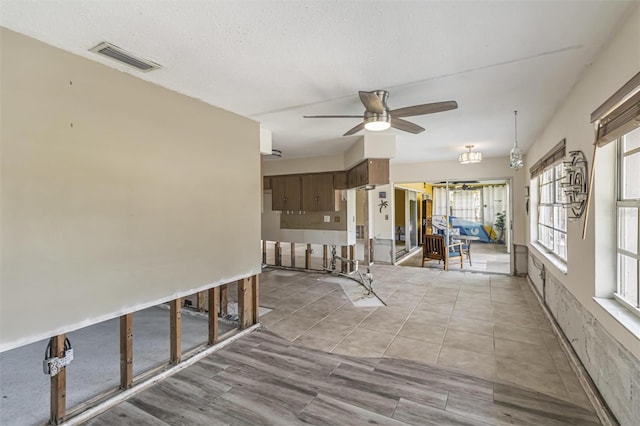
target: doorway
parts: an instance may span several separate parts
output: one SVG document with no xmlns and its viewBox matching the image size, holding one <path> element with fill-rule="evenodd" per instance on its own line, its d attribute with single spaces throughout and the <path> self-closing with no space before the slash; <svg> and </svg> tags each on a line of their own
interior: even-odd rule
<svg viewBox="0 0 640 426">
<path fill-rule="evenodd" d="M 395 260 L 399 259 L 415 250 L 419 247 L 421 242 L 420 235 L 422 227 L 418 220 L 421 216 L 420 209 L 423 196 L 422 192 L 412 188 L 401 187 L 395 186 L 394 191 L 395 219 Z"/>
<path fill-rule="evenodd" d="M 421 234 L 440 233 L 454 239 L 464 239 L 465 243 L 470 244 L 470 256 L 464 260 L 464 271 L 500 273 L 508 274 L 512 271 L 510 254 L 511 238 L 510 220 L 511 216 L 510 193 L 510 185 L 508 180 L 487 180 L 485 181 L 458 181 L 411 184 L 398 184 L 397 189 L 399 190 L 410 185 L 425 188 L 417 197 L 420 208 L 421 230 L 416 236 L 419 245 L 422 241 Z M 398 257 L 399 250 L 396 251 L 396 260 L 401 260 L 403 266 L 421 266 L 421 256 L 417 253 L 402 259 L 410 250 L 406 241 L 395 242 L 406 250 Z M 407 209 L 407 216 L 410 216 L 411 203 L 405 199 L 404 204 Z"/>
</svg>

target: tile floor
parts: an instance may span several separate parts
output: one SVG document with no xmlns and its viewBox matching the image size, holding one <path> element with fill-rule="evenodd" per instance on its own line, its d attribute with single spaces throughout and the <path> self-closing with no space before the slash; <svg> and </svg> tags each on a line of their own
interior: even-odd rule
<svg viewBox="0 0 640 426">
<path fill-rule="evenodd" d="M 511 276 L 381 265 L 373 265 L 374 290 L 389 306 L 373 308 L 355 308 L 334 278 L 326 274 L 267 269 L 261 276 L 261 305 L 274 309 L 260 320 L 267 329 L 299 345 L 332 353 L 365 357 L 393 357 L 453 367 L 476 376 L 531 389 L 592 410 L 591 406 L 568 362 L 550 325 L 525 279 Z"/>
<path fill-rule="evenodd" d="M 504 245 L 474 241 L 471 246 L 471 265 L 465 257 L 463 270 L 480 272 L 510 274 L 510 254 L 506 252 L 506 248 Z M 398 263 L 403 266 L 421 267 L 422 263 L 421 250 L 418 250 Z M 436 261 L 428 261 L 425 265 L 425 267 L 433 268 L 443 270 L 443 264 Z M 456 270 L 460 269 L 459 264 L 454 264 L 451 269 Z"/>
</svg>

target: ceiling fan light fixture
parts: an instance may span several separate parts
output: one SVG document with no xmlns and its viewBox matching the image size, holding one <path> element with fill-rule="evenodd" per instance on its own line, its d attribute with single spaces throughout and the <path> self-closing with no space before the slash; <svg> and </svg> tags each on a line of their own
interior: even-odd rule
<svg viewBox="0 0 640 426">
<path fill-rule="evenodd" d="M 459 164 L 467 164 L 478 163 L 482 161 L 482 153 L 477 151 L 470 151 L 475 145 L 467 145 L 465 146 L 469 151 L 459 154 Z"/>
<path fill-rule="evenodd" d="M 375 131 L 381 131 L 389 129 L 391 127 L 390 118 L 389 114 L 371 114 L 371 116 L 365 118 L 365 122 L 364 126 L 366 130 Z"/>
</svg>

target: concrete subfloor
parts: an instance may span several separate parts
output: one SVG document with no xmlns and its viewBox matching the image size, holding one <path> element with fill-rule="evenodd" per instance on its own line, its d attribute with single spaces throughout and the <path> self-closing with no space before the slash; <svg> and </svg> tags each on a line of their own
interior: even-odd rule
<svg viewBox="0 0 640 426">
<path fill-rule="evenodd" d="M 50 379 L 42 372 L 42 364 L 48 340 L 44 340 L 5 352 L 0 354 L 0 425 L 40 425 L 47 422 L 49 415 Z M 68 410 L 93 397 L 118 387 L 120 378 L 119 337 L 119 319 L 116 318 L 69 333 L 68 336 L 74 350 L 74 360 L 67 369 L 67 404 Z M 134 376 L 167 362 L 169 358 L 169 309 L 162 307 L 153 307 L 135 313 L 133 318 L 134 334 Z M 182 321 L 182 350 L 185 352 L 205 342 L 208 336 L 208 322 L 205 315 L 195 313 L 189 310 L 183 310 Z M 221 334 L 234 328 L 233 324 L 221 321 L 219 325 Z"/>
</svg>

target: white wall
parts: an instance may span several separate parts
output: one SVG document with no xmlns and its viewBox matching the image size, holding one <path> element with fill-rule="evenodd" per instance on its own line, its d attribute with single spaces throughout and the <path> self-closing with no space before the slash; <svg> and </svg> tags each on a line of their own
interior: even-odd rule
<svg viewBox="0 0 640 426">
<path fill-rule="evenodd" d="M 0 351 L 69 331 L 216 285 L 260 273 L 260 210 L 259 127 L 258 123 L 159 87 L 97 63 L 76 56 L 2 28 L 1 33 L 1 200 Z"/>
<path fill-rule="evenodd" d="M 589 171 L 592 166 L 594 130 L 590 120 L 590 114 L 602 103 L 640 70 L 640 12 L 637 6 L 600 52 L 596 59 L 585 71 L 561 107 L 527 153 L 526 168 L 530 167 L 562 139 L 566 137 L 567 151 L 582 150 L 588 159 Z M 545 262 L 545 266 L 559 281 L 610 334 L 640 359 L 640 341 L 623 327 L 608 313 L 591 299 L 597 294 L 596 285 L 612 288 L 611 282 L 615 280 L 615 268 L 607 274 L 598 273 L 600 279 L 596 281 L 596 264 L 602 261 L 612 265 L 610 258 L 600 260 L 600 256 L 613 256 L 613 250 L 601 251 L 595 240 L 595 227 L 607 227 L 609 233 L 615 233 L 615 228 L 612 224 L 612 210 L 606 209 L 606 204 L 611 202 L 610 196 L 606 199 L 597 194 L 612 194 L 614 176 L 605 177 L 601 175 L 594 183 L 594 192 L 596 196 L 592 199 L 587 238 L 582 241 L 583 220 L 568 223 L 568 270 L 566 275 L 550 262 Z M 615 158 L 611 155 L 603 155 L 597 159 L 596 170 L 601 168 L 612 170 L 611 163 Z M 531 252 L 539 258 L 544 259 L 534 247 L 530 246 Z"/>
</svg>

